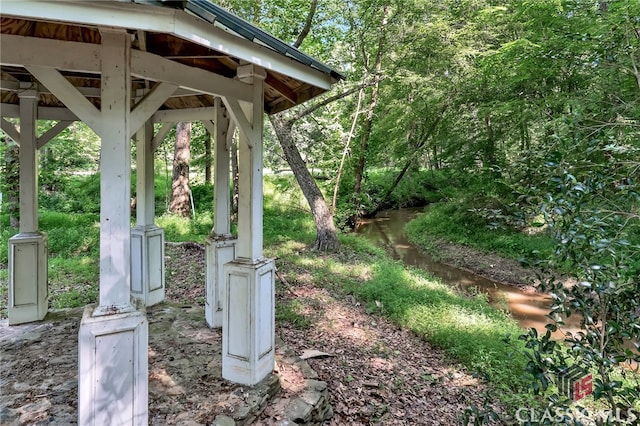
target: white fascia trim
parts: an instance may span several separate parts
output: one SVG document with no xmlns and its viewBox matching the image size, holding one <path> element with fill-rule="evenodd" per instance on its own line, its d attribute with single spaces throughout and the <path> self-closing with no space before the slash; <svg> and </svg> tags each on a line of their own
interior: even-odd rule
<svg viewBox="0 0 640 426">
<path fill-rule="evenodd" d="M 155 6 L 109 1 L 49 1 L 41 1 L 24 0 L 20 1 L 3 1 L 1 15 L 55 22 L 63 22 L 88 25 L 113 27 L 167 33 L 219 51 L 240 59 L 329 91 L 333 81 L 332 77 L 298 62 L 268 48 L 233 35 L 181 10 Z"/>
</svg>

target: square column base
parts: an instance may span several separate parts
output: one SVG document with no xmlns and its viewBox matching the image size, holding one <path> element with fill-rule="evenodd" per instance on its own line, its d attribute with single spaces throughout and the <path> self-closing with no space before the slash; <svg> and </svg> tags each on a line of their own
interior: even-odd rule
<svg viewBox="0 0 640 426">
<path fill-rule="evenodd" d="M 255 261 L 238 259 L 224 265 L 225 278 L 225 299 L 223 309 L 222 375 L 224 379 L 240 384 L 254 386 L 273 371 L 275 356 L 275 290 L 274 286 L 275 262 L 272 258 Z"/>
<path fill-rule="evenodd" d="M 37 233 L 20 233 L 9 239 L 9 251 L 8 256 L 9 266 L 8 321 L 9 325 L 13 325 L 42 320 L 46 315 L 48 308 L 48 254 L 47 235 L 35 232 Z"/>
<path fill-rule="evenodd" d="M 164 230 L 154 225 L 152 226 L 136 226 L 131 229 L 131 296 L 140 301 L 147 306 L 152 306 L 165 300 L 165 247 Z"/>
<path fill-rule="evenodd" d="M 224 298 L 225 278 L 224 265 L 229 262 L 235 260 L 235 247 L 237 240 L 223 236 L 206 239 L 206 291 L 205 314 L 207 324 L 212 328 L 220 328 L 223 324 L 223 310 Z"/>
<path fill-rule="evenodd" d="M 95 316 L 97 306 L 93 305 L 85 308 L 79 331 L 79 348 L 78 425 L 148 425 L 148 324 L 145 313 L 132 308 L 129 312 L 107 315 Z"/>
</svg>

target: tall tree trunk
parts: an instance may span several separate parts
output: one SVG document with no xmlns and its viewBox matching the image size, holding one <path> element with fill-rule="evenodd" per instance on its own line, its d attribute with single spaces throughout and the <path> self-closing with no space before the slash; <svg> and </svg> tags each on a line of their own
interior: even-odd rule
<svg viewBox="0 0 640 426">
<path fill-rule="evenodd" d="M 3 184 L 5 192 L 2 203 L 6 203 L 6 209 L 2 208 L 9 213 L 10 225 L 13 228 L 19 228 L 19 149 L 18 145 L 3 134 L 2 136 L 2 143 L 6 145 L 5 158 L 5 163 L 3 169 L 4 180 Z"/>
<path fill-rule="evenodd" d="M 211 136 L 208 131 L 205 131 L 205 183 L 212 183 L 212 149 Z"/>
<path fill-rule="evenodd" d="M 301 189 L 310 206 L 316 227 L 316 239 L 314 245 L 314 249 L 322 251 L 333 250 L 337 249 L 340 245 L 333 219 L 333 215 L 328 207 L 323 195 L 305 164 L 293 140 L 292 133 L 293 122 L 285 120 L 281 115 L 271 115 L 270 119 L 287 161 L 292 170 Z"/>
<path fill-rule="evenodd" d="M 487 170 L 495 169 L 496 161 L 496 155 L 495 138 L 490 114 L 485 117 L 485 123 L 487 134 L 486 142 L 483 147 L 483 152 L 484 156 L 483 161 L 483 168 Z"/>
<path fill-rule="evenodd" d="M 188 217 L 190 213 L 190 200 L 189 177 L 191 130 L 191 122 L 179 122 L 176 126 L 176 134 L 173 167 L 172 190 L 172 196 L 170 210 L 173 213 L 181 216 Z"/>
<path fill-rule="evenodd" d="M 415 161 L 429 145 L 427 143 L 437 128 L 448 106 L 446 103 L 439 111 L 427 128 L 422 128 L 422 129 L 416 139 L 419 141 L 412 147 L 413 152 L 391 185 L 387 190 L 379 202 L 375 207 L 364 215 L 368 217 L 374 217 L 384 206 L 397 186 L 404 177 L 411 166 Z"/>
<path fill-rule="evenodd" d="M 373 67 L 370 71 L 373 75 L 375 84 L 373 85 L 370 100 L 361 135 L 360 150 L 355 171 L 355 178 L 353 194 L 353 198 L 357 211 L 359 211 L 359 201 L 362 188 L 362 182 L 366 165 L 366 158 L 369 140 L 371 135 L 373 122 L 379 99 L 379 87 L 381 78 L 382 62 L 383 53 L 386 46 L 387 27 L 389 14 L 390 10 L 389 6 L 384 6 L 379 30 L 379 34 L 377 50 Z"/>
</svg>

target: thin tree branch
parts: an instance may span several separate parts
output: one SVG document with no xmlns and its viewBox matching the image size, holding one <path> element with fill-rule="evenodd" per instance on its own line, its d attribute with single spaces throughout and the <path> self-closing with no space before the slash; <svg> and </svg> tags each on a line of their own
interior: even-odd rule
<svg viewBox="0 0 640 426">
<path fill-rule="evenodd" d="M 286 121 L 294 122 L 314 112 L 320 108 L 329 104 L 335 101 L 346 97 L 366 87 L 371 86 L 375 84 L 375 80 L 372 81 L 362 82 L 356 86 L 353 87 L 345 91 L 324 99 L 312 105 L 305 109 L 299 111 Z"/>
<path fill-rule="evenodd" d="M 354 115 L 351 128 L 344 148 L 340 164 L 337 174 L 332 201 L 332 213 L 335 214 L 337 199 L 341 178 L 341 176 L 344 165 L 349 149 L 351 140 L 354 134 L 359 114 L 363 96 L 365 92 L 361 89 L 360 93 L 359 91 L 358 101 Z"/>
<path fill-rule="evenodd" d="M 308 15 L 303 28 L 300 33 L 297 39 L 294 43 L 293 46 L 297 48 L 300 46 L 310 31 L 312 23 L 317 7 L 318 0 L 312 0 Z"/>
</svg>

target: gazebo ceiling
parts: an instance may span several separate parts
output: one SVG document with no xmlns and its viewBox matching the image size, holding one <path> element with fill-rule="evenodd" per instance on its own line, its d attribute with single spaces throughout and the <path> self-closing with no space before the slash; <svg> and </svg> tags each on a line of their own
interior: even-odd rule
<svg viewBox="0 0 640 426">
<path fill-rule="evenodd" d="M 4 3 L 0 14 L 0 34 L 77 42 L 85 44 L 101 44 L 100 27 L 124 27 L 131 35 L 133 49 L 144 51 L 187 66 L 202 69 L 232 79 L 239 65 L 249 62 L 262 66 L 266 71 L 264 90 L 265 113 L 274 114 L 304 102 L 329 90 L 332 83 L 344 77 L 336 71 L 235 16 L 207 0 L 165 1 L 138 0 L 134 3 L 114 1 L 88 2 L 37 2 L 25 1 Z M 36 82 L 35 78 L 23 67 L 17 64 L 7 64 L 0 54 L 0 100 L 5 107 L 9 104 L 18 105 L 18 93 L 22 83 Z M 59 70 L 96 107 L 100 108 L 100 73 L 84 72 Z M 213 106 L 214 97 L 180 88 L 159 109 L 166 110 L 208 107 Z M 41 85 L 39 107 L 64 107 L 63 103 Z M 132 77 L 133 88 L 141 97 L 144 89 L 152 88 L 157 82 Z"/>
</svg>

